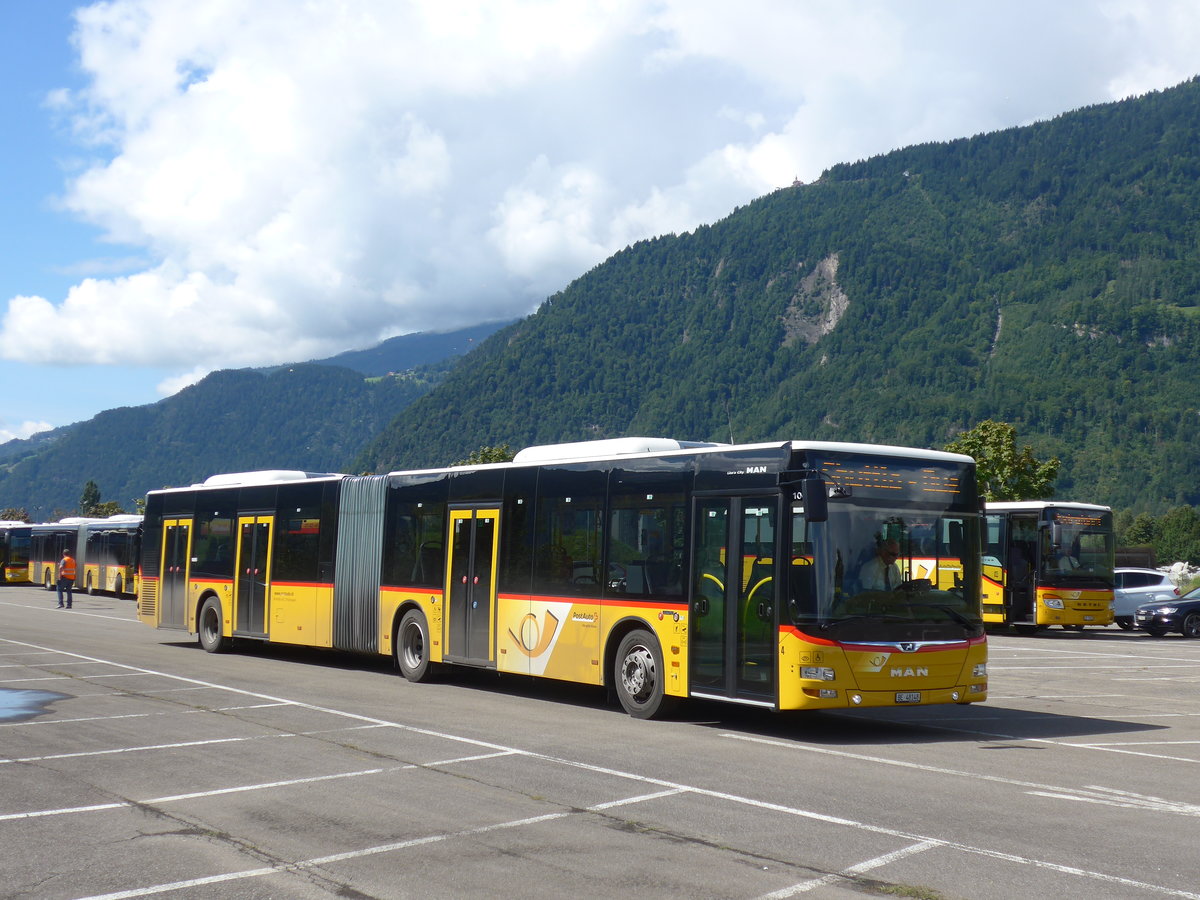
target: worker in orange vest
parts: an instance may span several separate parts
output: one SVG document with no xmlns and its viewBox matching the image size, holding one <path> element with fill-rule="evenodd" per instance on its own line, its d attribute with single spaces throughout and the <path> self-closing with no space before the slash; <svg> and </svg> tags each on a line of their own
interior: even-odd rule
<svg viewBox="0 0 1200 900">
<path fill-rule="evenodd" d="M 65 608 L 72 609 L 72 596 L 73 586 L 76 575 L 76 562 L 70 550 L 65 548 L 62 557 L 58 564 L 58 579 L 57 584 L 58 608 L 64 608 L 64 592 L 65 594 Z"/>
</svg>

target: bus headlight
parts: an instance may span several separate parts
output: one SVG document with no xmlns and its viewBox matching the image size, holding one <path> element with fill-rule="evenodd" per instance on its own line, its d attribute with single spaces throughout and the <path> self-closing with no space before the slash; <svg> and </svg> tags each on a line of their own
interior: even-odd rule
<svg viewBox="0 0 1200 900">
<path fill-rule="evenodd" d="M 807 679 L 829 681 L 835 680 L 835 672 L 833 668 L 827 667 L 815 667 L 803 666 L 800 671 L 801 678 Z"/>
<path fill-rule="evenodd" d="M 1064 603 L 1061 598 L 1053 597 L 1045 597 L 1043 600 L 1044 605 L 1048 608 L 1055 609 L 1064 609 Z"/>
<path fill-rule="evenodd" d="M 974 665 L 972 673 L 973 677 L 979 678 L 987 676 L 987 663 L 981 663 Z"/>
</svg>

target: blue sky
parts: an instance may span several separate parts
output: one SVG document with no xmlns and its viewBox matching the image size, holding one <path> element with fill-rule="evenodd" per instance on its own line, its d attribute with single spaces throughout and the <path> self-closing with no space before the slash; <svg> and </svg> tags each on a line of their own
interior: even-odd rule
<svg viewBox="0 0 1200 900">
<path fill-rule="evenodd" d="M 1200 6 L 1192 0 L 1016 0 L 1001 5 L 973 0 L 474 0 L 345 0 L 341 2 L 112 0 L 106 3 L 4 0 L 5 29 L 0 30 L 0 223 L 4 249 L 0 261 L 0 441 L 89 418 L 108 408 L 154 402 L 216 369 L 297 361 L 370 346 L 396 334 L 454 328 L 524 315 L 575 277 L 637 239 L 692 229 L 793 180 L 814 180 L 825 167 L 925 141 L 950 139 L 1046 119 L 1064 111 L 1175 85 L 1199 72 Z"/>
</svg>

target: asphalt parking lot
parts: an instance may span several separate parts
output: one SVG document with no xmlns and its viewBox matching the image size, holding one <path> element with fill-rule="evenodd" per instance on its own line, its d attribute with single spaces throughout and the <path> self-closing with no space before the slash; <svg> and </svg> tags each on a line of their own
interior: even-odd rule
<svg viewBox="0 0 1200 900">
<path fill-rule="evenodd" d="M 59 611 L 38 588 L 0 590 L 0 740 L 0 897 L 563 897 L 774 897 L 1061 898 L 1200 897 L 1200 690 L 1200 642 L 1107 630 L 990 638 L 990 700 L 979 705 L 778 716 L 712 704 L 689 704 L 670 722 L 643 722 L 626 717 L 597 690 L 465 671 L 433 685 L 410 685 L 386 661 L 282 647 L 206 655 L 186 635 L 141 627 L 128 600 L 82 596 L 72 611 Z"/>
</svg>

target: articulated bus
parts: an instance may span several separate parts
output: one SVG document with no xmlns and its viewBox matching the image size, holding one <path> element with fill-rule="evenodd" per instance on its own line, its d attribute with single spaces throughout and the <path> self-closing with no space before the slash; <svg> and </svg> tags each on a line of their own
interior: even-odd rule
<svg viewBox="0 0 1200 900">
<path fill-rule="evenodd" d="M 122 514 L 104 518 L 70 517 L 54 523 L 32 525 L 27 580 L 44 586 L 46 590 L 54 590 L 57 583 L 57 565 L 65 549 L 69 548 L 75 556 L 77 569 L 75 588 L 93 595 L 101 591 L 128 597 L 136 597 L 138 586 L 138 569 L 142 516 Z"/>
<path fill-rule="evenodd" d="M 986 503 L 982 596 L 984 622 L 1011 627 L 1029 633 L 1052 624 L 1077 630 L 1087 626 L 1107 626 L 1113 623 L 1114 577 L 1115 553 L 1112 514 L 1110 507 L 1081 503 L 1049 501 L 1023 501 Z"/>
<path fill-rule="evenodd" d="M 663 716 L 680 698 L 710 698 L 778 710 L 968 703 L 986 699 L 986 638 L 979 607 L 981 513 L 972 458 L 943 452 L 854 444 L 782 442 L 741 445 L 697 444 L 657 438 L 625 438 L 525 449 L 510 463 L 358 476 L 281 471 L 215 476 L 201 485 L 149 492 L 146 500 L 139 619 L 148 625 L 196 633 L 204 649 L 217 653 L 237 641 L 269 641 L 391 656 L 407 679 L 421 682 L 455 665 L 605 686 L 633 717 Z M 889 592 L 864 586 L 860 570 L 884 542 L 900 547 L 899 584 Z"/>
<path fill-rule="evenodd" d="M 31 529 L 29 524 L 17 521 L 0 520 L 0 567 L 3 573 L 3 583 L 27 583 L 29 579 L 29 556 Z"/>
</svg>

